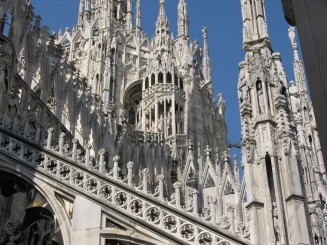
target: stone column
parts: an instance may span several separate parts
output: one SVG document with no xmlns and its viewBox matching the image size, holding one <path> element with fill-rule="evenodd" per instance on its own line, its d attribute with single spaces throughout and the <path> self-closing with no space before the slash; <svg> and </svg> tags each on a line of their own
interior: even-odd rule
<svg viewBox="0 0 327 245">
<path fill-rule="evenodd" d="M 158 102 L 156 97 L 155 102 L 155 123 L 154 132 L 157 133 L 158 131 L 158 115 L 159 117 L 158 112 L 159 114 L 158 106 L 159 108 Z"/>
<path fill-rule="evenodd" d="M 64 141 L 65 139 L 64 138 L 66 134 L 63 132 L 62 132 L 59 137 L 59 152 L 62 156 L 63 155 Z"/>
<path fill-rule="evenodd" d="M 175 94 L 173 94 L 172 99 L 172 135 L 176 135 L 176 119 L 175 104 Z"/>
<path fill-rule="evenodd" d="M 86 146 L 85 162 L 85 165 L 88 167 L 90 167 L 90 151 L 92 147 L 92 146 L 89 142 Z"/>
<path fill-rule="evenodd" d="M 166 120 L 167 118 L 167 102 L 165 99 L 164 104 L 164 114 L 163 118 L 164 122 L 163 124 L 164 126 L 164 130 L 163 134 L 164 132 L 164 135 L 165 139 L 168 133 L 167 132 Z"/>
<path fill-rule="evenodd" d="M 268 84 L 268 96 L 270 97 L 268 97 L 271 104 L 272 105 L 273 101 L 272 100 L 271 88 Z M 271 105 L 270 107 L 270 111 L 271 115 L 274 115 L 273 105 L 272 107 Z"/>
<path fill-rule="evenodd" d="M 78 139 L 74 138 L 72 141 L 73 145 L 72 158 L 75 162 L 76 159 L 76 157 L 77 149 Z"/>
<path fill-rule="evenodd" d="M 198 216 L 198 196 L 199 192 L 196 190 L 192 192 L 193 200 L 193 214 L 196 216 Z"/>
<path fill-rule="evenodd" d="M 132 162 L 128 162 L 127 165 L 128 172 L 127 176 L 128 180 L 128 185 L 131 186 L 132 186 L 133 175 L 133 171 L 134 163 Z"/>
<path fill-rule="evenodd" d="M 99 172 L 102 173 L 103 173 L 105 169 L 105 165 L 104 158 L 105 151 L 104 149 L 100 149 L 98 153 L 99 155 Z"/>
<path fill-rule="evenodd" d="M 143 184 L 143 192 L 147 194 L 148 192 L 148 179 L 149 169 L 147 168 L 142 170 L 143 180 L 142 178 L 143 182 L 142 180 Z"/>
<path fill-rule="evenodd" d="M 159 74 L 157 72 L 155 75 L 155 84 L 158 84 L 158 78 Z"/>
<path fill-rule="evenodd" d="M 53 134 L 54 129 L 52 127 L 48 129 L 48 132 L 47 145 L 46 147 L 49 149 L 51 149 L 52 140 Z"/>
<path fill-rule="evenodd" d="M 253 104 L 252 107 L 253 107 L 252 114 L 253 112 L 253 117 L 256 118 L 256 115 L 259 114 L 259 108 L 258 103 L 257 92 L 255 86 L 255 84 L 251 89 L 251 95 L 252 99 L 251 100 Z"/>
<path fill-rule="evenodd" d="M 180 194 L 181 183 L 178 181 L 174 183 L 173 186 L 175 190 L 175 197 L 176 201 L 175 206 L 176 204 L 176 208 L 180 209 L 181 207 L 181 194 L 180 196 L 181 192 Z"/>
<path fill-rule="evenodd" d="M 157 176 L 159 183 L 159 199 L 162 201 L 164 201 L 164 194 L 163 196 L 164 192 L 164 176 L 165 175 L 161 174 Z"/>
<path fill-rule="evenodd" d="M 116 180 L 118 180 L 119 174 L 119 168 L 118 166 L 119 156 L 117 155 L 113 157 L 114 164 L 113 171 L 113 178 Z"/>
</svg>

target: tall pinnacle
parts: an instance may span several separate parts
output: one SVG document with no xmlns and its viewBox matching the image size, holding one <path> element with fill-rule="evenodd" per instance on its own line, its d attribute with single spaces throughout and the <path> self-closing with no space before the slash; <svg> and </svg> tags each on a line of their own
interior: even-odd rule
<svg viewBox="0 0 327 245">
<path fill-rule="evenodd" d="M 160 8 L 159 17 L 162 16 L 166 16 L 165 1 L 166 0 L 160 0 Z"/>
<path fill-rule="evenodd" d="M 208 28 L 206 27 L 205 26 L 202 30 L 203 34 L 204 44 L 203 54 L 204 52 L 203 63 L 203 70 L 205 81 L 211 81 L 211 63 L 209 55 L 208 41 L 207 38 Z"/>
<path fill-rule="evenodd" d="M 188 37 L 189 35 L 189 20 L 187 12 L 187 9 L 186 0 L 179 0 L 178 9 L 178 37 Z"/>
<path fill-rule="evenodd" d="M 156 48 L 164 48 L 164 47 L 168 48 L 169 43 L 170 43 L 169 26 L 168 20 L 166 15 L 165 0 L 160 0 L 160 7 L 158 19 L 156 23 L 156 31 L 155 42 Z"/>
<path fill-rule="evenodd" d="M 307 91 L 306 81 L 305 76 L 303 65 L 301 60 L 300 59 L 298 51 L 298 45 L 296 39 L 295 29 L 294 27 L 290 27 L 288 31 L 290 40 L 292 45 L 294 57 L 293 65 L 295 80 L 299 88 L 300 92 Z"/>
<path fill-rule="evenodd" d="M 241 0 L 242 13 L 243 19 L 243 44 L 247 44 L 252 42 L 265 41 L 269 40 L 266 19 L 264 3 L 264 0 Z"/>
<path fill-rule="evenodd" d="M 127 7 L 126 22 L 126 27 L 128 31 L 131 31 L 133 27 L 132 25 L 133 21 L 132 3 L 132 0 L 128 0 L 127 3 Z"/>
<path fill-rule="evenodd" d="M 161 30 L 159 29 L 165 29 L 169 31 L 169 27 L 168 20 L 166 15 L 165 0 L 160 0 L 160 7 L 159 14 L 156 25 L 156 30 L 157 32 Z"/>
</svg>

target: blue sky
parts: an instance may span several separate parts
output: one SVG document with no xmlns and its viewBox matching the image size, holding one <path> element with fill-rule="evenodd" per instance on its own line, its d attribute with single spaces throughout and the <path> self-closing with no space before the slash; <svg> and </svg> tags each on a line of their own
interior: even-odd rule
<svg viewBox="0 0 327 245">
<path fill-rule="evenodd" d="M 208 39 L 213 72 L 214 94 L 223 93 L 227 106 L 227 122 L 229 133 L 229 140 L 232 142 L 240 142 L 240 120 L 237 93 L 238 67 L 239 62 L 243 60 L 244 56 L 242 49 L 242 18 L 241 13 L 240 0 L 187 0 L 190 23 L 190 35 L 192 40 L 196 39 L 202 44 L 202 27 L 207 26 L 209 30 L 208 35 Z M 287 75 L 290 81 L 294 79 L 292 63 L 293 63 L 293 57 L 291 45 L 288 36 L 288 26 L 284 18 L 280 0 L 267 0 L 265 4 L 268 23 L 268 29 L 271 39 L 273 50 L 281 53 L 284 66 Z M 36 14 L 42 15 L 42 25 L 48 25 L 51 31 L 58 31 L 60 28 L 71 27 L 76 24 L 79 0 L 32 0 Z M 143 29 L 150 37 L 154 32 L 159 7 L 158 0 L 141 0 L 142 10 L 142 25 Z M 176 28 L 177 24 L 176 20 L 178 0 L 166 0 L 166 6 L 171 32 L 176 33 Z"/>
</svg>

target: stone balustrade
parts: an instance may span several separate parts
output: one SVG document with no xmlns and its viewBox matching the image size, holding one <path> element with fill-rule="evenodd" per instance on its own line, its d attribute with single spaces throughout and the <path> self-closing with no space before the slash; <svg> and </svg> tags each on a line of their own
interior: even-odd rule
<svg viewBox="0 0 327 245">
<path fill-rule="evenodd" d="M 87 145 L 86 149 L 81 149 L 76 139 L 73 139 L 70 144 L 66 144 L 65 138 L 67 134 L 61 133 L 58 140 L 58 145 L 52 145 L 53 139 L 53 129 L 49 128 L 46 142 L 44 145 L 36 144 L 29 141 L 18 135 L 13 134 L 0 127 L 0 152 L 5 155 L 13 159 L 18 163 L 29 168 L 33 168 L 40 173 L 45 175 L 52 181 L 59 182 L 76 191 L 88 196 L 96 201 L 122 211 L 136 219 L 140 219 L 152 226 L 163 230 L 168 234 L 173 236 L 189 244 L 223 244 L 227 245 L 232 244 L 249 244 L 248 242 L 238 237 L 230 231 L 219 229 L 213 214 L 209 220 L 206 216 L 199 215 L 197 207 L 197 192 L 193 192 L 193 201 L 190 207 L 186 208 L 181 206 L 181 183 L 177 182 L 173 185 L 175 190 L 174 194 L 170 199 L 164 196 L 164 177 L 161 173 L 157 176 L 158 182 L 158 186 L 153 194 L 148 189 L 147 177 L 149 170 L 144 168 L 141 173 L 142 183 L 137 187 L 133 182 L 133 170 L 134 164 L 131 162 L 127 163 L 128 175 L 121 179 L 119 164 L 119 156 L 113 157 L 114 165 L 112 169 L 108 169 L 105 159 L 105 151 L 101 150 L 94 156 L 90 153 L 91 146 Z M 215 213 L 214 205 L 211 205 L 209 213 Z"/>
</svg>

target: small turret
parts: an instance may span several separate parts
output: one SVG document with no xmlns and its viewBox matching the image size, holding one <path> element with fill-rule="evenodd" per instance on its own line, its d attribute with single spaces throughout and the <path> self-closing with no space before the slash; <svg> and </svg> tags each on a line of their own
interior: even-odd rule
<svg viewBox="0 0 327 245">
<path fill-rule="evenodd" d="M 139 0 L 137 0 L 136 5 L 136 29 L 139 31 L 141 31 L 142 27 L 141 29 L 141 1 Z"/>
</svg>

